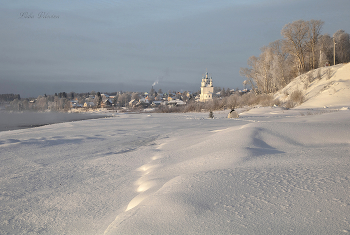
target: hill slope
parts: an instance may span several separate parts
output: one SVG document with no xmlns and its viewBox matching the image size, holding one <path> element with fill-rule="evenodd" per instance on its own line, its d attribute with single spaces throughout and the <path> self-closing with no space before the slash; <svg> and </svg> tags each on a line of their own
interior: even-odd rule
<svg viewBox="0 0 350 235">
<path fill-rule="evenodd" d="M 299 76 L 295 79 L 283 89 L 275 94 L 275 98 L 285 101 L 289 100 L 289 96 L 294 90 L 299 90 L 303 91 L 305 98 L 305 102 L 297 107 L 306 109 L 311 108 L 333 107 L 333 108 L 346 106 L 350 106 L 350 63 L 345 64 L 341 64 L 333 66 L 320 68 L 310 71 L 307 73 Z M 318 77 L 319 74 L 320 80 Z"/>
</svg>

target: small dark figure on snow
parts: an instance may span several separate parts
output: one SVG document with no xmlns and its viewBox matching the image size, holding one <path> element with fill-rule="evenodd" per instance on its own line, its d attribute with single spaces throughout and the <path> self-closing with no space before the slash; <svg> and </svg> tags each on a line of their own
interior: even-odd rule
<svg viewBox="0 0 350 235">
<path fill-rule="evenodd" d="M 238 118 L 239 116 L 237 112 L 233 109 L 232 108 L 229 114 L 228 113 L 228 118 Z"/>
</svg>

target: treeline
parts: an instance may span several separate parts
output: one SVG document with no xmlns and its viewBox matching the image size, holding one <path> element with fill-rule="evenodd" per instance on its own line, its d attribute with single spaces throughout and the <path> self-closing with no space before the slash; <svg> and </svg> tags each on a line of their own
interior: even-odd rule
<svg viewBox="0 0 350 235">
<path fill-rule="evenodd" d="M 20 95 L 18 94 L 0 94 L 0 102 L 9 102 L 14 100 L 17 99 L 19 100 L 20 99 Z"/>
<path fill-rule="evenodd" d="M 71 107 L 71 103 L 69 99 L 65 98 L 60 98 L 57 96 L 39 96 L 35 99 L 30 99 L 26 98 L 22 99 L 16 99 L 10 102 L 9 106 L 7 106 L 7 110 L 22 111 L 26 110 L 29 111 L 44 111 L 48 110 L 57 111 L 68 111 Z"/>
<path fill-rule="evenodd" d="M 291 80 L 300 75 L 305 73 L 310 70 L 329 65 L 333 65 L 335 60 L 335 64 L 342 63 L 346 63 L 350 61 L 350 35 L 343 30 L 338 30 L 332 37 L 327 34 L 322 35 L 321 33 L 324 22 L 320 20 L 311 20 L 309 21 L 299 20 L 292 23 L 286 24 L 280 32 L 284 39 L 274 41 L 267 46 L 262 47 L 260 56 L 251 56 L 248 60 L 249 68 L 240 68 L 240 74 L 248 79 L 244 83 L 251 86 L 255 93 L 263 93 L 267 94 L 276 92 L 286 86 Z M 334 45 L 335 47 L 335 58 L 334 55 Z"/>
<path fill-rule="evenodd" d="M 156 112 L 170 113 L 173 112 L 199 112 L 206 111 L 204 112 L 212 111 L 228 109 L 234 109 L 243 107 L 248 106 L 255 106 L 257 105 L 262 106 L 266 106 L 281 105 L 280 101 L 274 99 L 273 95 L 269 94 L 256 94 L 252 92 L 242 93 L 238 92 L 228 96 L 221 98 L 214 98 L 212 101 L 204 102 L 189 101 L 185 106 L 179 106 L 173 107 L 165 106 L 161 106 L 157 108 Z M 287 105 L 286 108 L 290 108 Z M 297 101 L 291 101 L 294 102 L 299 102 Z"/>
<path fill-rule="evenodd" d="M 80 93 L 70 92 L 68 93 L 64 92 L 56 93 L 53 95 L 41 95 L 36 98 L 23 98 L 21 99 L 19 95 L 13 99 L 6 108 L 9 110 L 22 111 L 26 110 L 31 111 L 44 111 L 48 110 L 55 111 L 69 111 L 72 107 L 72 100 L 74 100 L 78 103 L 84 104 L 87 101 L 95 102 L 96 104 L 100 104 L 102 99 L 100 92 L 96 92 L 92 91 L 91 93 Z"/>
</svg>

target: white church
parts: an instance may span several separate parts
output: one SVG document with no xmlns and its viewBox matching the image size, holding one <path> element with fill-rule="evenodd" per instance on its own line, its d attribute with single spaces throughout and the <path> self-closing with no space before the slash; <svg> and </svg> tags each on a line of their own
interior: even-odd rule
<svg viewBox="0 0 350 235">
<path fill-rule="evenodd" d="M 208 72 L 206 72 L 205 77 L 202 78 L 201 87 L 200 102 L 204 102 L 212 100 L 213 98 L 214 86 L 213 88 L 212 78 L 210 77 L 208 77 Z"/>
</svg>

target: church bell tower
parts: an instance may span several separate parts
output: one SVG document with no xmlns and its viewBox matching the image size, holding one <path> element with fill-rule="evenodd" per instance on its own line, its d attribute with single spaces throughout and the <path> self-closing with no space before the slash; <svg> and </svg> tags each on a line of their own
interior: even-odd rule
<svg viewBox="0 0 350 235">
<path fill-rule="evenodd" d="M 212 78 L 208 76 L 208 72 L 206 72 L 205 76 L 202 78 L 201 87 L 200 101 L 203 102 L 205 102 L 213 99 L 212 94 L 213 96 L 214 86 L 213 88 Z"/>
</svg>

